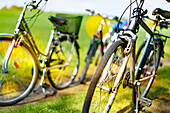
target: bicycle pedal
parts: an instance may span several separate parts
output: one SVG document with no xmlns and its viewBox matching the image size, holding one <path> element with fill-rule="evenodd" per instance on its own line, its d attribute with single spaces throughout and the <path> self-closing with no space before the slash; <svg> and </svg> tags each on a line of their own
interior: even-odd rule
<svg viewBox="0 0 170 113">
<path fill-rule="evenodd" d="M 58 90 L 52 87 L 50 89 L 49 87 L 46 91 L 45 89 L 45 97 L 56 95 L 57 91 Z"/>
<path fill-rule="evenodd" d="M 123 88 L 126 88 L 128 85 L 131 89 L 132 88 L 132 84 L 130 82 L 129 84 L 130 78 L 130 72 L 128 72 L 125 76 L 123 83 Z"/>
<path fill-rule="evenodd" d="M 97 64 L 99 63 L 95 63 L 95 66 L 99 65 Z"/>
<path fill-rule="evenodd" d="M 34 93 L 36 94 L 40 94 L 41 92 L 41 88 L 39 87 L 35 87 L 33 90 Z"/>
<path fill-rule="evenodd" d="M 56 50 L 55 53 L 57 54 L 61 51 L 58 50 Z"/>
<path fill-rule="evenodd" d="M 49 84 L 45 83 L 41 86 L 41 87 L 45 89 L 47 89 L 51 86 Z"/>
<path fill-rule="evenodd" d="M 80 82 L 80 84 L 86 84 L 86 83 L 85 79 L 84 81 Z"/>
<path fill-rule="evenodd" d="M 86 84 L 86 80 L 81 81 L 81 80 L 82 79 L 78 79 L 82 82 L 79 83 L 82 84 Z"/>
<path fill-rule="evenodd" d="M 160 62 L 160 66 L 163 66 L 163 64 L 164 63 Z"/>
<path fill-rule="evenodd" d="M 152 104 L 152 100 L 151 100 L 147 98 L 144 97 L 140 99 L 140 104 L 144 106 L 150 107 Z"/>
<path fill-rule="evenodd" d="M 87 61 L 87 57 L 83 60 L 86 62 Z"/>
</svg>

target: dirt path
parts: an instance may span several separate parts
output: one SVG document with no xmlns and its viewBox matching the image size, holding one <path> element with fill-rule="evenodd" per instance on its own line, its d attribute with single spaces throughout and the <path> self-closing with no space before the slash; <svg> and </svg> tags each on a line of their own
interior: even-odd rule
<svg viewBox="0 0 170 113">
<path fill-rule="evenodd" d="M 0 107 L 0 112 L 3 109 L 9 109 L 22 106 L 27 104 L 29 103 L 33 103 L 44 102 L 53 100 L 60 97 L 60 96 L 67 95 L 76 95 L 79 91 L 79 93 L 83 91 L 86 91 L 88 88 L 90 81 L 86 82 L 86 84 L 79 84 L 78 80 L 76 80 L 70 87 L 65 89 L 56 91 L 54 88 L 53 89 L 51 85 L 50 88 L 47 89 L 46 94 L 49 96 L 45 97 L 44 93 L 43 93 L 41 88 L 38 88 L 38 89 L 35 93 L 33 92 L 30 93 L 28 97 L 27 97 L 23 100 L 15 105 L 12 106 Z"/>
</svg>

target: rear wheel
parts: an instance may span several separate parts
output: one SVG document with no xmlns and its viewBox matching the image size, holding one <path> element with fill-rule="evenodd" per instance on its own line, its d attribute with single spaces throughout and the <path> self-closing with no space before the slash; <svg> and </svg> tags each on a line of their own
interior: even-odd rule
<svg viewBox="0 0 170 113">
<path fill-rule="evenodd" d="M 10 44 L 11 44 L 12 40 L 12 38 L 4 37 L 0 37 L 0 106 L 3 106 L 12 105 L 20 101 L 26 97 L 32 90 L 36 82 L 38 71 L 36 62 L 33 53 L 26 44 L 22 43 L 17 47 L 14 47 L 11 55 L 8 62 L 7 67 L 8 67 L 6 71 L 3 70 L 3 66 L 4 58 Z"/>
<path fill-rule="evenodd" d="M 51 48 L 51 52 L 52 52 L 48 62 L 48 66 L 52 67 L 58 66 L 56 67 L 58 68 L 50 69 L 50 73 L 48 73 L 48 77 L 50 82 L 54 88 L 59 89 L 63 89 L 67 87 L 72 83 L 76 76 L 78 72 L 79 64 L 79 54 L 78 47 L 79 49 L 77 42 L 75 40 L 65 37 L 61 38 L 57 39 L 59 40 L 55 44 L 53 48 Z"/>
<path fill-rule="evenodd" d="M 117 78 L 117 76 L 124 61 L 124 58 L 125 56 L 123 52 L 124 50 L 123 43 L 120 39 L 119 41 L 114 42 L 111 46 L 106 52 L 102 58 L 92 79 L 87 93 L 86 96 L 83 108 L 83 113 L 89 113 L 87 112 L 94 113 L 102 113 L 103 111 L 108 112 L 110 111 L 112 104 L 115 98 L 119 87 L 122 81 L 123 77 L 122 75 L 119 79 L 119 80 Z M 115 82 L 117 79 L 118 81 L 116 82 Z M 124 74 L 124 71 L 123 72 Z"/>
<path fill-rule="evenodd" d="M 155 46 L 156 44 L 155 50 L 154 52 L 154 48 L 153 44 L 149 44 L 148 47 L 148 48 L 145 55 L 141 65 L 141 71 L 140 69 L 136 78 L 137 80 L 141 80 L 141 79 L 149 77 L 148 78 L 148 79 L 142 81 L 140 87 L 140 98 L 146 97 L 152 85 L 155 78 L 155 76 L 153 76 L 157 70 L 159 66 L 160 62 L 161 55 L 162 49 L 162 45 L 163 45 L 161 40 L 157 39 L 159 40 L 155 40 Z M 137 94 L 138 90 L 137 91 L 137 86 L 133 88 L 133 94 L 132 96 L 134 104 L 136 104 L 136 99 L 137 99 L 139 94 Z M 137 54 L 136 61 L 138 62 L 139 59 L 146 42 L 144 42 L 141 46 Z M 154 60 L 154 55 L 155 57 L 155 63 Z"/>
<path fill-rule="evenodd" d="M 79 80 L 81 82 L 79 83 L 84 83 L 84 82 L 86 75 L 88 69 L 90 64 L 92 61 L 92 59 L 93 55 L 97 48 L 97 43 L 95 42 L 92 46 L 92 47 L 87 57 L 85 66 L 84 67 L 82 74 Z"/>
</svg>

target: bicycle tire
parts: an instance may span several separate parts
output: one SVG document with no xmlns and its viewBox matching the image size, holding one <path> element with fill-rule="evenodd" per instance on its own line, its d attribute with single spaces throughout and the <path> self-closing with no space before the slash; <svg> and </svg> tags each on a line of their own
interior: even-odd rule
<svg viewBox="0 0 170 113">
<path fill-rule="evenodd" d="M 85 65 L 81 76 L 79 79 L 79 81 L 82 85 L 83 84 L 86 77 L 86 74 L 88 70 L 90 63 L 91 63 L 93 54 L 96 50 L 95 44 L 96 44 L 95 42 L 92 46 L 92 47 L 87 57 Z"/>
<path fill-rule="evenodd" d="M 95 95 L 98 93 L 100 94 L 96 96 L 96 97 L 104 100 L 105 98 L 99 96 L 102 95 L 102 96 L 105 95 L 100 93 L 102 89 L 99 88 L 100 92 L 97 92 L 97 85 L 99 81 L 100 78 L 102 77 L 101 74 L 110 58 L 113 53 L 115 53 L 120 49 L 122 55 L 123 54 L 122 47 L 124 51 L 124 49 L 126 46 L 126 45 L 123 41 L 119 40 L 118 40 L 111 45 L 102 58 L 93 77 L 92 78 L 90 85 L 87 92 L 83 107 L 82 113 L 88 113 L 92 108 L 94 109 L 89 113 L 93 112 L 92 113 L 96 112 L 99 113 L 103 112 L 105 105 L 106 103 L 107 105 L 107 101 L 106 101 L 103 103 L 100 102 L 100 100 L 95 102 Z M 113 72 L 112 74 L 116 73 L 114 75 L 109 76 L 108 73 L 106 77 L 105 77 L 100 85 L 104 86 L 106 82 L 110 83 L 105 85 L 107 86 L 111 86 L 108 88 L 111 90 L 107 91 L 106 92 L 106 97 L 110 98 L 110 95 L 114 80 L 114 76 L 116 78 L 116 74 L 117 72 L 118 73 L 120 68 L 118 67 L 121 67 L 121 61 L 124 57 L 124 55 L 117 56 L 118 54 L 114 56 L 111 64 L 114 66 L 115 66 L 115 68 L 111 70 L 113 71 L 115 69 L 116 72 Z M 96 108 L 93 106 L 93 103 L 101 105 L 102 108 L 97 108 L 100 106 L 96 105 Z M 115 89 L 117 88 L 117 91 L 120 85 L 120 83 L 119 82 L 117 86 Z M 115 96 L 112 101 L 113 104 L 113 102 L 115 98 Z M 98 111 L 92 111 L 98 109 L 96 110 L 100 110 Z M 118 71 L 116 71 L 116 67 L 117 67 L 117 69 Z M 111 105 L 109 109 L 110 111 L 111 107 Z M 122 76 L 121 81 L 123 78 Z M 119 46 L 120 48 L 118 48 Z M 112 67 L 111 65 L 110 67 Z M 108 110 L 107 112 L 109 112 Z M 125 70 L 124 71 L 125 73 Z M 109 78 L 110 77 L 112 78 Z M 104 94 L 104 91 L 103 92 Z"/>
<path fill-rule="evenodd" d="M 101 57 L 102 57 L 101 53 L 100 51 L 97 55 L 97 57 L 95 61 L 95 66 L 97 66 L 99 62 Z"/>
<path fill-rule="evenodd" d="M 154 66 L 153 57 L 152 57 L 154 53 L 153 54 L 154 49 L 153 44 L 149 44 L 148 47 L 148 48 L 145 55 L 140 68 L 142 69 L 138 72 L 138 74 L 136 78 L 136 80 L 143 79 L 141 78 L 149 76 L 150 73 L 151 75 L 154 70 Z M 141 82 L 140 90 L 141 94 L 140 98 L 146 97 L 149 92 L 150 89 L 152 85 L 155 78 L 156 77 L 151 77 L 151 78 L 143 82 Z M 161 39 L 157 39 L 155 40 L 156 50 L 156 72 L 158 68 L 160 63 L 161 53 L 163 49 L 163 41 L 162 43 Z M 134 88 L 133 86 L 133 91 L 132 95 L 133 103 L 136 104 L 136 101 L 138 97 L 137 90 L 137 86 L 135 86 Z M 136 62 L 139 57 L 146 43 L 146 41 L 144 41 L 141 45 L 137 53 L 136 60 Z"/>
<path fill-rule="evenodd" d="M 135 61 L 136 63 L 138 59 L 146 43 L 146 41 L 144 41 L 140 46 L 138 50 L 136 56 Z"/>
<path fill-rule="evenodd" d="M 32 49 L 24 43 L 21 42 L 19 46 L 18 47 L 14 47 L 11 55 L 10 56 L 8 63 L 8 70 L 4 72 L 2 69 L 3 67 L 3 60 L 10 43 L 11 43 L 12 39 L 11 37 L 0 37 L 0 80 L 0 106 L 7 106 L 15 104 L 23 99 L 28 96 L 33 89 L 36 83 L 38 72 L 38 68 L 34 53 L 33 53 Z"/>
<path fill-rule="evenodd" d="M 70 60 L 69 65 L 58 68 L 52 69 L 48 74 L 47 72 L 48 78 L 52 86 L 57 89 L 63 89 L 68 87 L 74 80 L 78 72 L 79 66 L 79 47 L 77 42 L 70 38 L 69 40 L 68 37 L 60 37 L 62 38 L 58 38 L 58 41 L 56 46 L 51 48 L 51 54 L 49 60 L 47 61 L 48 63 L 47 67 L 48 66 L 54 65 L 54 63 L 59 64 L 64 64 L 67 59 L 63 58 L 66 57 Z M 71 49 L 75 49 L 73 50 L 73 54 L 71 53 L 72 54 L 68 53 L 71 52 Z M 62 52 L 60 49 L 59 51 L 59 46 L 61 46 Z M 66 55 L 71 55 L 71 57 L 70 58 Z M 55 51 L 57 50 L 58 52 Z"/>
</svg>

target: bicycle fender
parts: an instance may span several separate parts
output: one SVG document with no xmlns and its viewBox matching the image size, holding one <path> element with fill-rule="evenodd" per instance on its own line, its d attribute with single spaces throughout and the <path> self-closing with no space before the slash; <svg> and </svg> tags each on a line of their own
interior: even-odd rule
<svg viewBox="0 0 170 113">
<path fill-rule="evenodd" d="M 0 37 L 11 37 L 11 38 L 15 36 L 13 34 L 5 33 L 0 33 Z"/>
</svg>

